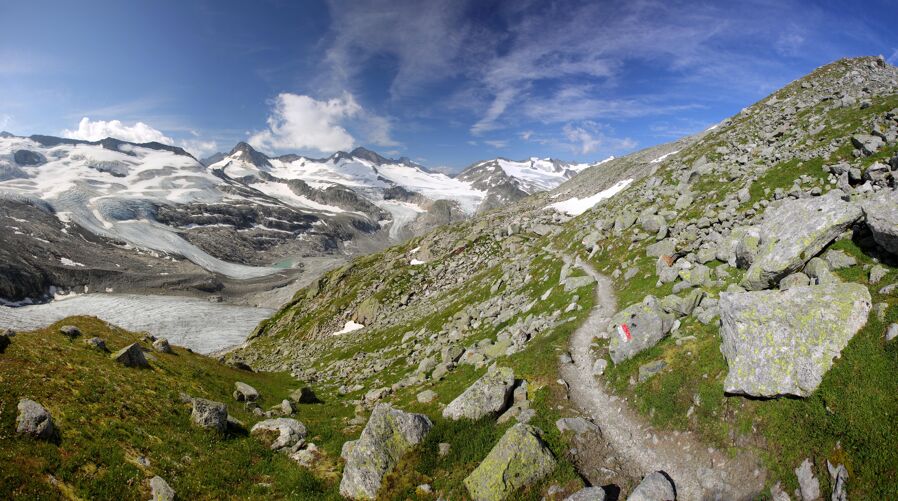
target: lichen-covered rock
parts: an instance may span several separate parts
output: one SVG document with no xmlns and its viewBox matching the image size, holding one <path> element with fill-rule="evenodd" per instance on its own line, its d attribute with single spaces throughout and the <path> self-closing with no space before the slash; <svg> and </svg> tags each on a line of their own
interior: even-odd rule
<svg viewBox="0 0 898 501">
<path fill-rule="evenodd" d="M 19 401 L 17 408 L 18 412 L 16 423 L 16 433 L 27 435 L 37 439 L 49 441 L 54 439 L 57 433 L 55 425 L 50 414 L 43 406 L 32 400 L 28 399 L 23 399 Z"/>
<path fill-rule="evenodd" d="M 200 398 L 192 398 L 192 412 L 191 417 L 194 423 L 203 428 L 216 430 L 222 432 L 226 431 L 228 414 L 226 405 L 222 403 Z"/>
<path fill-rule="evenodd" d="M 892 190 L 882 190 L 876 196 L 862 203 L 862 207 L 866 222 L 876 242 L 887 251 L 893 254 L 898 254 L 898 191 Z"/>
<path fill-rule="evenodd" d="M 144 368 L 150 366 L 141 347 L 138 343 L 133 343 L 112 354 L 111 358 L 117 362 L 127 367 Z"/>
<path fill-rule="evenodd" d="M 726 392 L 765 397 L 787 395 L 808 396 L 816 389 L 833 362 L 850 340 L 865 324 L 871 308 L 871 296 L 864 285 L 852 283 L 839 283 L 828 285 L 797 287 L 784 291 L 764 291 L 721 294 L 719 304 L 721 319 L 722 350 L 730 368 L 724 386 Z"/>
<path fill-rule="evenodd" d="M 513 369 L 493 366 L 487 372 L 447 406 L 443 411 L 443 417 L 454 420 L 458 420 L 463 418 L 476 420 L 488 415 L 498 415 L 509 406 L 515 381 Z"/>
<path fill-rule="evenodd" d="M 375 407 L 359 439 L 349 448 L 344 447 L 346 462 L 340 486 L 340 493 L 345 497 L 356 499 L 374 499 L 381 485 L 383 477 L 392 470 L 401 458 L 416 445 L 421 442 L 432 427 L 432 423 L 425 415 L 409 413 L 393 408 L 388 404 L 382 402 Z"/>
<path fill-rule="evenodd" d="M 635 304 L 615 314 L 611 321 L 617 330 L 617 335 L 612 337 L 609 347 L 610 354 L 613 362 L 618 363 L 633 357 L 638 353 L 655 345 L 669 333 L 673 325 L 674 316 L 664 312 L 659 301 L 653 296 L 647 296 L 642 303 Z"/>
<path fill-rule="evenodd" d="M 628 501 L 676 501 L 676 491 L 674 486 L 670 479 L 664 474 L 660 472 L 656 472 L 647 475 L 627 498 Z"/>
<path fill-rule="evenodd" d="M 272 450 L 278 451 L 284 449 L 288 449 L 293 447 L 307 436 L 307 430 L 303 423 L 291 418 L 277 418 L 273 419 L 268 419 L 255 424 L 251 429 L 251 434 L 261 434 L 267 432 L 275 432 L 279 435 L 272 442 L 270 446 Z"/>
<path fill-rule="evenodd" d="M 540 439 L 540 430 L 532 426 L 519 423 L 507 430 L 503 436 L 477 468 L 463 480 L 472 499 L 476 501 L 498 501 L 506 499 L 518 489 L 544 478 L 554 470 L 556 463 L 552 453 Z"/>
<path fill-rule="evenodd" d="M 789 274 L 797 271 L 827 245 L 862 217 L 863 213 L 857 205 L 842 201 L 836 192 L 831 192 L 824 196 L 787 201 L 777 206 L 771 206 L 766 210 L 764 221 L 759 225 L 760 241 L 758 252 L 754 258 L 742 283 L 747 289 L 756 290 L 768 288 Z"/>
</svg>

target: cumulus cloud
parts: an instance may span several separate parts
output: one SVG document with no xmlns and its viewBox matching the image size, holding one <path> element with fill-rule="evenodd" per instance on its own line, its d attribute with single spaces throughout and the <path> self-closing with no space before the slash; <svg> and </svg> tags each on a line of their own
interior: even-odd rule
<svg viewBox="0 0 898 501">
<path fill-rule="evenodd" d="M 191 139 L 186 139 L 179 141 L 178 145 L 198 159 L 202 159 L 210 155 L 219 151 L 218 142 L 213 140 Z"/>
<path fill-rule="evenodd" d="M 109 137 L 135 143 L 157 142 L 165 144 L 174 144 L 173 140 L 158 130 L 142 122 L 137 122 L 131 126 L 126 125 L 118 120 L 105 121 L 101 120 L 92 121 L 87 117 L 83 117 L 75 130 L 64 130 L 62 134 L 66 138 L 96 141 Z"/>
<path fill-rule="evenodd" d="M 636 142 L 629 138 L 616 138 L 607 136 L 599 125 L 593 122 L 587 122 L 577 125 L 569 123 L 561 129 L 568 142 L 567 146 L 573 151 L 580 155 L 587 155 L 598 151 L 613 152 L 632 149 L 636 146 Z"/>
<path fill-rule="evenodd" d="M 394 146 L 398 144 L 390 136 L 390 123 L 388 119 L 369 113 L 362 108 L 351 94 L 345 93 L 340 97 L 327 100 L 317 100 L 309 96 L 289 93 L 281 93 L 274 99 L 270 116 L 267 120 L 268 128 L 250 135 L 249 143 L 261 149 L 276 150 L 315 150 L 325 153 L 351 149 L 357 142 L 356 138 L 348 129 L 349 125 L 359 130 L 369 142 L 383 146 Z"/>
</svg>

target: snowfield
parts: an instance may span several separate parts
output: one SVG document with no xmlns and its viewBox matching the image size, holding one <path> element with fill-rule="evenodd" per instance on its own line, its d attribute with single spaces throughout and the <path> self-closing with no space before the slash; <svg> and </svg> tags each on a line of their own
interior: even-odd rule
<svg viewBox="0 0 898 501">
<path fill-rule="evenodd" d="M 201 299 L 180 297 L 105 294 L 86 294 L 59 301 L 16 308 L 0 306 L 0 326 L 17 330 L 30 330 L 40 328 L 67 317 L 75 315 L 92 315 L 131 331 L 147 332 L 157 337 L 164 337 L 174 344 L 188 347 L 200 353 L 210 353 L 242 343 L 259 322 L 271 316 L 276 310 L 214 303 Z"/>
<path fill-rule="evenodd" d="M 581 199 L 576 197 L 563 201 L 551 204 L 547 207 L 572 216 L 577 216 L 582 214 L 604 200 L 612 197 L 625 189 L 632 183 L 633 179 L 627 179 L 615 183 L 612 187 L 585 198 Z"/>
</svg>

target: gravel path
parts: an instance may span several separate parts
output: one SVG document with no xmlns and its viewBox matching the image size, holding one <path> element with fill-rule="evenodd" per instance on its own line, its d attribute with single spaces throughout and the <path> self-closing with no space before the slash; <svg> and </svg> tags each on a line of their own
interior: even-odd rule
<svg viewBox="0 0 898 501">
<path fill-rule="evenodd" d="M 604 332 L 610 319 L 616 311 L 616 302 L 611 281 L 578 259 L 575 264 L 597 280 L 596 305 L 586 321 L 572 336 L 570 350 L 574 363 L 562 366 L 561 374 L 570 386 L 571 399 L 580 410 L 590 416 L 600 426 L 603 436 L 617 453 L 646 474 L 659 470 L 666 472 L 675 483 L 679 500 L 730 500 L 755 499 L 764 487 L 764 473 L 754 458 L 744 454 L 730 459 L 725 452 L 710 448 L 688 432 L 665 432 L 654 429 L 621 399 L 608 393 L 602 384 L 592 376 L 593 357 L 591 345 L 597 333 Z"/>
<path fill-rule="evenodd" d="M 0 328 L 11 328 L 15 330 L 29 330 L 41 328 L 66 317 L 76 315 L 88 315 L 95 316 L 128 330 L 147 332 L 158 337 L 166 337 L 173 344 L 184 346 L 201 353 L 211 353 L 241 343 L 260 321 L 271 316 L 275 310 L 208 302 L 201 299 L 184 297 L 104 294 L 90 294 L 44 304 L 15 308 L 0 306 Z"/>
</svg>

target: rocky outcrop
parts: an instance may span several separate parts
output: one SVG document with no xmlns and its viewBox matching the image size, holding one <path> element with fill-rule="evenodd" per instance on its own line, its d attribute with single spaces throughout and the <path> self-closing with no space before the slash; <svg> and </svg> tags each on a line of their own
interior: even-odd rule
<svg viewBox="0 0 898 501">
<path fill-rule="evenodd" d="M 630 359 L 638 353 L 654 346 L 669 333 L 673 325 L 674 317 L 663 310 L 660 302 L 653 296 L 647 296 L 642 303 L 635 304 L 615 314 L 611 321 L 617 331 L 612 337 L 609 347 L 610 354 L 613 362 L 618 363 Z"/>
<path fill-rule="evenodd" d="M 556 463 L 553 455 L 540 438 L 540 430 L 532 426 L 519 423 L 509 429 L 476 469 L 464 479 L 464 483 L 472 499 L 476 501 L 500 501 L 508 498 L 518 489 L 543 478 L 554 470 Z"/>
<path fill-rule="evenodd" d="M 432 427 L 432 423 L 425 415 L 409 413 L 393 408 L 388 404 L 382 403 L 375 407 L 359 439 L 344 445 L 346 463 L 340 485 L 340 494 L 351 499 L 374 499 L 379 491 L 383 477 L 393 469 L 400 459 L 416 445 L 421 442 Z"/>
<path fill-rule="evenodd" d="M 862 204 L 866 222 L 876 242 L 887 251 L 893 254 L 898 254 L 898 193 L 894 190 L 883 190 L 874 197 Z"/>
<path fill-rule="evenodd" d="M 18 413 L 16 420 L 16 433 L 26 435 L 40 440 L 51 441 L 57 437 L 57 429 L 49 412 L 41 404 L 29 399 L 21 399 L 17 405 Z"/>
<path fill-rule="evenodd" d="M 742 285 L 751 290 L 758 290 L 770 287 L 789 274 L 799 270 L 806 263 L 843 232 L 862 217 L 863 213 L 857 205 L 840 200 L 838 192 L 831 192 L 824 196 L 793 200 L 768 208 L 764 220 L 759 227 L 760 241 L 757 253 L 753 258 Z"/>
<path fill-rule="evenodd" d="M 448 405 L 443 412 L 443 417 L 454 420 L 465 419 L 476 420 L 488 415 L 498 415 L 509 406 L 515 382 L 513 370 L 509 368 L 492 366 L 487 373 L 479 379 Z"/>
<path fill-rule="evenodd" d="M 815 390 L 837 356 L 850 340 L 865 324 L 871 308 L 871 296 L 864 285 L 850 283 L 837 283 L 827 285 L 796 287 L 783 291 L 765 291 L 738 293 L 722 293 L 720 299 L 722 350 L 730 369 L 723 388 L 728 392 L 761 397 L 771 397 L 785 395 L 808 396 Z"/>
</svg>

